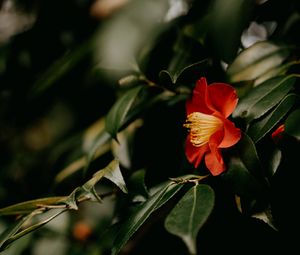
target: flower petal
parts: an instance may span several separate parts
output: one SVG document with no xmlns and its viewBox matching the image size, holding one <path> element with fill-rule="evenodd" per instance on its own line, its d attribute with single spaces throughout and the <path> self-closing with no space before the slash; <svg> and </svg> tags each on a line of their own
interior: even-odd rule
<svg viewBox="0 0 300 255">
<path fill-rule="evenodd" d="M 193 91 L 193 94 L 191 99 L 187 101 L 186 105 L 186 109 L 187 115 L 188 115 L 193 112 L 199 112 L 207 114 L 211 114 L 214 110 L 210 101 L 207 88 L 208 88 L 206 80 L 203 76 L 196 83 L 196 85 Z"/>
<path fill-rule="evenodd" d="M 221 150 L 217 147 L 222 139 L 223 135 L 223 131 L 221 130 L 217 131 L 214 135 L 213 134 L 209 142 L 209 148 L 210 152 L 206 153 L 205 158 L 205 162 L 206 166 L 211 173 L 215 176 L 220 174 L 225 171 L 225 165 L 221 154 Z"/>
<path fill-rule="evenodd" d="M 218 148 L 227 148 L 232 146 L 237 143 L 240 140 L 241 136 L 241 130 L 235 127 L 234 123 L 227 119 L 224 119 L 223 122 L 224 130 L 224 135 L 222 140 L 218 146 Z"/>
<path fill-rule="evenodd" d="M 235 89 L 231 86 L 227 84 L 223 83 L 213 83 L 207 87 L 208 91 L 208 92 L 212 106 L 215 110 L 219 112 L 226 118 L 233 112 L 237 104 L 238 100 L 238 98 Z"/>
<path fill-rule="evenodd" d="M 204 155 L 208 150 L 209 149 L 207 144 L 203 146 L 199 147 L 195 147 L 190 141 L 190 135 L 188 135 L 186 142 L 185 153 L 187 158 L 189 162 L 193 164 L 196 169 L 200 164 L 202 160 Z"/>
</svg>

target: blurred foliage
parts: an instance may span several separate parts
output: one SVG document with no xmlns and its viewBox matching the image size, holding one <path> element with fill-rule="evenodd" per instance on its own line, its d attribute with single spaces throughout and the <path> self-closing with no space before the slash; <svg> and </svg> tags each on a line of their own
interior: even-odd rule
<svg viewBox="0 0 300 255">
<path fill-rule="evenodd" d="M 296 254 L 300 249 L 297 234 L 299 227 L 298 202 L 300 193 L 299 186 L 299 85 L 300 5 L 298 0 L 285 1 L 267 0 L 95 0 L 35 1 L 0 0 L 0 245 L 0 252 L 5 255 L 25 255 L 174 254 L 216 254 L 220 251 L 227 253 L 272 253 L 284 248 L 286 253 Z M 240 102 L 230 118 L 242 132 L 242 139 L 234 146 L 223 151 L 227 170 L 219 176 L 212 177 L 202 163 L 197 170 L 185 158 L 184 147 L 187 131 L 183 126 L 185 119 L 185 104 L 199 77 L 206 77 L 209 83 L 217 82 L 230 83 L 237 91 Z M 281 125 L 285 126 L 281 133 L 277 130 Z"/>
</svg>

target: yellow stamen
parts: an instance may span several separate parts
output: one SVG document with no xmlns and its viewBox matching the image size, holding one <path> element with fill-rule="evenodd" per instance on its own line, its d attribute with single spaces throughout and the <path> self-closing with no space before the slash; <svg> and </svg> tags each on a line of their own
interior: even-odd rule
<svg viewBox="0 0 300 255">
<path fill-rule="evenodd" d="M 210 136 L 214 133 L 220 128 L 222 127 L 222 121 L 218 118 L 214 116 L 205 114 L 198 112 L 194 112 L 190 114 L 187 117 L 186 124 L 185 122 L 184 127 L 188 128 L 190 133 L 190 140 L 192 144 L 196 147 L 199 147 L 205 144 L 209 141 Z"/>
</svg>

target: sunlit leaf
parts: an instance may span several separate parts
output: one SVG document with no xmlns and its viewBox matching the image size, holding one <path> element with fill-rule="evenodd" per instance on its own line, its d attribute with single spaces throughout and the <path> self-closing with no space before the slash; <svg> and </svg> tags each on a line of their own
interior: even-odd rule
<svg viewBox="0 0 300 255">
<path fill-rule="evenodd" d="M 57 197 L 41 198 L 23 202 L 16 204 L 3 208 L 0 209 L 0 216 L 5 215 L 15 215 L 26 214 L 30 213 L 36 209 L 38 209 L 44 206 L 55 205 L 62 205 L 67 197 L 65 196 L 59 196 L 61 197 Z"/>
<path fill-rule="evenodd" d="M 91 179 L 85 183 L 82 187 L 85 191 L 92 191 L 92 190 L 96 184 L 97 183 L 104 177 L 108 179 L 118 186 L 124 193 L 127 193 L 127 189 L 122 175 L 120 170 L 119 163 L 117 160 L 112 160 L 109 165 L 95 173 Z"/>
<path fill-rule="evenodd" d="M 241 52 L 228 68 L 227 73 L 230 82 L 238 82 L 248 80 L 253 80 L 279 66 L 287 56 L 289 52 L 286 46 L 280 46 L 273 43 L 266 41 L 258 42 L 254 44 L 250 47 Z"/>
<path fill-rule="evenodd" d="M 296 110 L 290 114 L 285 122 L 285 129 L 286 133 L 299 139 L 300 139 L 300 129 L 299 125 L 300 121 L 300 109 Z"/>
<path fill-rule="evenodd" d="M 199 231 L 203 225 L 207 220 L 213 210 L 214 206 L 215 197 L 213 189 L 209 185 L 200 184 L 192 187 L 181 199 L 176 205 L 167 217 L 165 221 L 165 228 L 171 233 L 180 237 L 184 241 L 190 252 L 190 254 L 197 254 L 196 238 Z"/>
<path fill-rule="evenodd" d="M 170 182 L 165 185 L 152 196 L 145 202 L 139 206 L 136 210 L 120 227 L 119 231 L 116 236 L 114 242 L 112 253 L 114 255 L 118 254 L 121 249 L 127 242 L 131 237 L 141 226 L 154 211 L 156 210 L 170 199 L 181 189 L 182 185 L 175 184 Z"/>
<path fill-rule="evenodd" d="M 109 112 L 106 117 L 105 129 L 112 137 L 116 139 L 117 138 L 117 134 L 120 128 L 124 123 L 126 116 L 141 90 L 142 90 L 143 86 L 137 86 L 126 92 L 122 97 L 117 100 Z"/>
<path fill-rule="evenodd" d="M 233 113 L 233 117 L 238 117 L 245 118 L 249 122 L 260 117 L 269 111 L 273 107 L 281 101 L 292 88 L 295 82 L 295 78 L 292 74 L 288 76 L 282 76 L 273 78 L 254 88 L 240 100 L 236 109 Z"/>
<path fill-rule="evenodd" d="M 260 76 L 256 79 L 255 80 L 253 86 L 257 86 L 269 79 L 273 78 L 274 77 L 287 74 L 287 73 L 289 69 L 290 68 L 295 65 L 299 65 L 299 62 L 297 61 L 292 61 L 285 64 L 282 64 L 271 69 Z"/>
<path fill-rule="evenodd" d="M 289 111 L 295 103 L 298 97 L 297 95 L 293 94 L 289 94 L 277 105 L 275 109 L 264 118 L 251 125 L 247 133 L 253 140 L 256 143 L 261 139 L 276 126 L 279 122 Z"/>
</svg>

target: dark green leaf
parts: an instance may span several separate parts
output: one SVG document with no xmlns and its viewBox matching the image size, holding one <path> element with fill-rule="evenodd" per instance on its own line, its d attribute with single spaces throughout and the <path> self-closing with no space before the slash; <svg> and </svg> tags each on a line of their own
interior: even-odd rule
<svg viewBox="0 0 300 255">
<path fill-rule="evenodd" d="M 256 143 L 261 139 L 276 126 L 279 122 L 289 111 L 295 103 L 296 99 L 297 100 L 298 96 L 294 94 L 288 94 L 278 105 L 275 109 L 264 118 L 251 125 L 247 133 L 254 141 Z"/>
<path fill-rule="evenodd" d="M 208 64 L 208 59 L 206 59 L 189 65 L 185 67 L 178 73 L 177 77 L 174 77 L 175 81 L 176 84 L 180 84 L 187 85 L 191 83 L 193 83 L 193 84 L 199 79 L 201 74 L 204 75 L 206 68 Z"/>
<path fill-rule="evenodd" d="M 117 100 L 109 112 L 106 117 L 105 128 L 108 133 L 115 139 L 117 138 L 117 134 L 120 128 L 124 123 L 126 116 L 141 90 L 142 90 L 143 86 L 138 86 L 131 89 L 124 94 L 123 93 L 122 97 Z"/>
<path fill-rule="evenodd" d="M 299 139 L 300 139 L 300 125 L 299 127 L 300 119 L 300 109 L 296 110 L 290 114 L 285 122 L 285 129 L 286 133 Z"/>
<path fill-rule="evenodd" d="M 128 181 L 128 188 L 130 192 L 130 194 L 134 194 L 141 195 L 147 198 L 149 194 L 147 188 L 145 184 L 145 170 L 141 170 L 134 172 L 130 177 L 130 178 Z"/>
<path fill-rule="evenodd" d="M 159 76 L 159 80 L 160 84 L 164 87 L 172 89 L 170 88 L 172 88 L 174 83 L 173 80 L 173 79 L 170 73 L 166 70 L 162 70 L 161 72 L 160 70 Z"/>
<path fill-rule="evenodd" d="M 281 46 L 265 41 L 261 42 L 257 42 L 250 47 L 241 52 L 228 68 L 227 73 L 230 82 L 238 82 L 248 80 L 253 80 L 263 75 L 274 68 L 278 67 L 288 55 L 288 51 L 287 47 Z"/>
<path fill-rule="evenodd" d="M 114 246 L 112 250 L 112 255 L 118 254 L 121 249 L 131 237 L 140 227 L 155 210 L 156 210 L 170 199 L 181 189 L 182 185 L 177 184 L 169 182 L 160 189 L 152 196 L 145 202 L 139 206 L 135 212 L 121 225 L 119 230 L 114 241 Z"/>
<path fill-rule="evenodd" d="M 295 78 L 292 74 L 288 76 L 282 76 L 270 79 L 258 86 L 254 88 L 244 97 L 240 101 L 236 109 L 233 113 L 233 117 L 238 117 L 245 118 L 249 122 L 262 116 L 266 113 L 273 107 L 281 101 L 284 97 L 292 88 L 295 82 Z"/>
<path fill-rule="evenodd" d="M 247 24 L 249 17 L 250 10 L 252 5 L 253 1 L 247 0 L 229 0 L 225 1 L 221 0 L 215 0 L 211 14 L 210 27 L 209 31 L 212 37 L 212 41 L 215 51 L 217 52 L 221 59 L 227 62 L 231 62 L 235 56 L 237 52 L 238 48 L 240 44 L 240 37 L 244 28 Z"/>
<path fill-rule="evenodd" d="M 53 85 L 67 73 L 73 70 L 74 67 L 87 55 L 92 52 L 93 48 L 93 42 L 94 38 L 91 39 L 84 43 L 75 50 L 69 52 L 59 59 L 51 66 L 50 66 L 48 70 L 40 76 L 33 86 L 32 91 L 32 95 L 38 95 L 42 93 L 46 90 Z"/>
<path fill-rule="evenodd" d="M 250 174 L 248 170 L 243 163 L 240 158 L 231 158 L 228 165 L 228 170 L 221 176 L 224 180 L 232 189 L 236 194 L 242 197 L 243 196 L 251 198 L 262 198 L 264 195 L 265 189 L 263 185 L 256 180 L 254 176 Z"/>
<path fill-rule="evenodd" d="M 256 149 L 255 145 L 251 139 L 247 134 L 243 133 L 242 138 L 239 142 L 237 146 L 237 149 L 241 160 L 250 173 L 257 177 L 262 177 L 263 173 L 262 167 Z"/>
<path fill-rule="evenodd" d="M 209 185 L 200 184 L 192 187 L 181 199 L 176 205 L 165 220 L 165 228 L 171 233 L 180 237 L 184 241 L 190 252 L 190 254 L 197 254 L 196 247 L 196 241 L 197 235 L 199 231 L 203 225 L 207 220 L 213 210 L 214 206 L 215 197 L 213 189 Z"/>
</svg>

